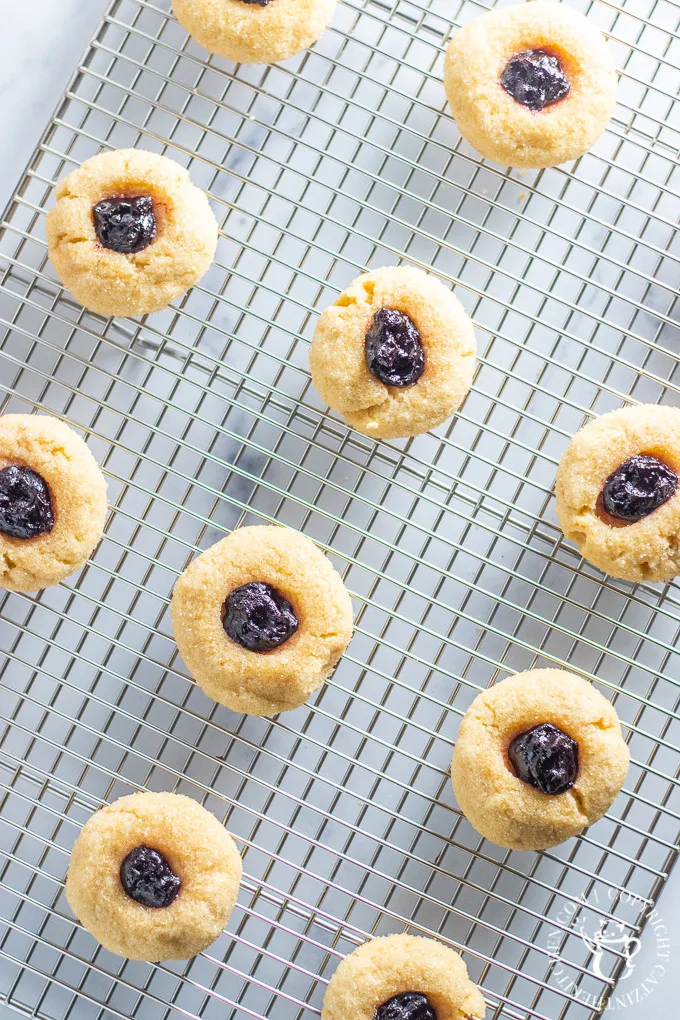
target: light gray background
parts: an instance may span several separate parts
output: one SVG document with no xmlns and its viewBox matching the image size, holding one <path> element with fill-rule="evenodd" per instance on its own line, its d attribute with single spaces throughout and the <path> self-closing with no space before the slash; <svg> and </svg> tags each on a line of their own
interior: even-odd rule
<svg viewBox="0 0 680 1020">
<path fill-rule="evenodd" d="M 106 0 L 0 0 L 3 58 L 0 64 L 1 129 L 0 202 L 3 208 L 9 199 L 23 168 L 105 8 Z M 615 1011 L 627 1020 L 648 1020 L 651 1015 L 669 1017 L 678 1015 L 678 977 L 674 963 L 676 956 L 680 967 L 680 870 L 676 870 L 657 906 L 670 938 L 670 956 L 665 975 L 650 997 L 638 1005 L 630 1005 Z M 650 926 L 643 942 L 642 950 L 636 958 L 635 975 L 619 988 L 623 993 L 651 970 L 656 961 L 656 938 Z"/>
</svg>

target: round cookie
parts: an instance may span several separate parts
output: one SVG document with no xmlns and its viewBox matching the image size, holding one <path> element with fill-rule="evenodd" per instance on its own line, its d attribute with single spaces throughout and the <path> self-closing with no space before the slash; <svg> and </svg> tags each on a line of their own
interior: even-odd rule
<svg viewBox="0 0 680 1020">
<path fill-rule="evenodd" d="M 308 539 L 294 530 L 277 526 L 251 526 L 238 529 L 196 558 L 175 583 L 171 605 L 172 626 L 177 644 L 189 672 L 208 696 L 236 711 L 266 717 L 300 706 L 329 676 L 350 641 L 353 627 L 352 603 L 340 577 L 324 554 Z"/>
<path fill-rule="evenodd" d="M 49 256 L 60 279 L 77 300 L 91 310 L 109 316 L 134 316 L 158 311 L 191 288 L 209 268 L 215 253 L 219 230 L 205 193 L 191 183 L 188 171 L 171 159 L 148 151 L 127 149 L 97 154 L 68 175 L 56 187 L 56 204 L 47 215 L 46 228 Z"/>
<path fill-rule="evenodd" d="M 126 958 L 154 962 L 167 959 L 189 959 L 205 949 L 219 936 L 231 915 L 238 893 L 242 871 L 241 858 L 230 835 L 212 814 L 189 797 L 168 793 L 139 793 L 123 797 L 93 814 L 85 824 L 73 848 L 66 883 L 66 895 L 71 908 L 84 927 L 108 950 Z"/>
<path fill-rule="evenodd" d="M 537 850 L 552 847 L 577 834 L 603 816 L 618 796 L 628 771 L 629 754 L 614 707 L 588 681 L 559 669 L 534 669 L 508 678 L 476 696 L 461 722 L 453 754 L 451 773 L 454 794 L 463 813 L 478 832 L 504 849 Z"/>
<path fill-rule="evenodd" d="M 521 168 L 545 168 L 572 160 L 589 150 L 608 124 L 615 105 L 617 78 L 612 56 L 605 39 L 595 25 L 565 3 L 536 1 L 491 11 L 475 19 L 454 35 L 446 55 L 444 82 L 451 110 L 463 137 L 484 156 L 498 163 Z"/>
<path fill-rule="evenodd" d="M 243 63 L 273 63 L 285 60 L 314 44 L 320 37 L 332 18 L 338 0 L 173 0 L 173 10 L 179 22 L 195 40 L 209 51 L 230 60 Z"/>
<path fill-rule="evenodd" d="M 374 438 L 400 438 L 418 435 L 442 423 L 460 406 L 471 385 L 475 364 L 476 345 L 472 323 L 457 298 L 434 277 L 411 267 L 387 267 L 359 276 L 319 318 L 311 346 L 310 364 L 313 381 L 328 406 L 344 415 L 348 425 Z"/>
<path fill-rule="evenodd" d="M 65 423 L 52 417 L 22 414 L 6 414 L 0 418 L 0 588 L 16 591 L 36 591 L 58 583 L 85 563 L 102 538 L 107 513 L 107 489 L 103 474 L 83 440 Z"/>
<path fill-rule="evenodd" d="M 321 1020 L 394 1020 L 398 1017 L 416 1017 L 420 1020 L 483 1020 L 486 1010 L 482 992 L 471 982 L 464 962 L 457 952 L 432 939 L 401 934 L 375 938 L 363 944 L 342 960 L 329 983 L 323 1003 Z M 406 996 L 419 996 L 419 1001 Z M 399 1009 L 401 1002 L 405 1008 Z"/>
<path fill-rule="evenodd" d="M 557 518 L 565 536 L 574 542 L 586 559 L 611 576 L 631 581 L 662 581 L 671 579 L 680 573 L 680 500 L 675 492 L 680 471 L 680 408 L 670 406 L 640 405 L 619 409 L 602 415 L 575 434 L 560 461 L 555 485 Z"/>
</svg>

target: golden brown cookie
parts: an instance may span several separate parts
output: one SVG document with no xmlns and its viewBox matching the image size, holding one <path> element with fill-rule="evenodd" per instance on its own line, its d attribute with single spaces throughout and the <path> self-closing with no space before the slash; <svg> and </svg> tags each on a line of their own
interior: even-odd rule
<svg viewBox="0 0 680 1020">
<path fill-rule="evenodd" d="M 618 796 L 628 771 L 629 754 L 614 707 L 589 682 L 564 670 L 536 668 L 506 679 L 476 696 L 461 723 L 453 754 L 451 773 L 454 793 L 462 811 L 476 830 L 493 842 L 506 849 L 537 850 L 552 847 L 577 834 L 603 816 Z"/>
<path fill-rule="evenodd" d="M 324 998 L 321 1020 L 384 1020 L 397 1015 L 395 1008 L 401 1003 L 390 1003 L 397 997 L 407 1009 L 407 1016 L 428 1016 L 433 1010 L 437 1020 L 483 1020 L 486 1011 L 482 993 L 470 980 L 464 961 L 455 951 L 432 939 L 402 934 L 376 938 L 363 944 L 342 960 L 330 981 Z"/>
<path fill-rule="evenodd" d="M 578 157 L 589 149 L 606 128 L 616 103 L 616 72 L 609 47 L 594 23 L 563 3 L 537 1 L 488 12 L 470 22 L 454 35 L 446 54 L 445 86 L 452 113 L 464 138 L 490 160 L 513 167 L 540 168 L 553 166 Z"/>
<path fill-rule="evenodd" d="M 46 228 L 49 256 L 60 279 L 77 300 L 94 311 L 109 316 L 133 316 L 159 311 L 194 285 L 208 269 L 215 255 L 218 233 L 216 220 L 204 193 L 190 182 L 188 171 L 169 158 L 143 150 L 127 149 L 102 153 L 86 161 L 56 186 L 56 204 L 47 215 Z"/>
<path fill-rule="evenodd" d="M 190 673 L 207 695 L 235 711 L 267 717 L 302 705 L 331 673 L 351 639 L 353 620 L 351 601 L 342 580 L 325 555 L 308 539 L 292 529 L 275 526 L 242 527 L 207 550 L 191 563 L 175 584 L 171 606 L 172 624 L 177 645 Z"/>
<path fill-rule="evenodd" d="M 66 883 L 66 895 L 71 908 L 84 927 L 108 950 L 126 958 L 154 962 L 167 959 L 188 959 L 207 948 L 220 934 L 228 921 L 236 901 L 242 873 L 241 858 L 231 837 L 213 814 L 188 797 L 169 793 L 139 793 L 121 798 L 96 812 L 85 824 L 73 848 Z"/>
<path fill-rule="evenodd" d="M 680 573 L 680 502 L 676 490 L 680 466 L 680 408 L 654 405 L 640 405 L 619 409 L 602 415 L 579 431 L 572 439 L 560 461 L 555 487 L 557 516 L 564 534 L 576 544 L 585 558 L 611 576 L 633 581 L 668 581 Z"/>
<path fill-rule="evenodd" d="M 410 267 L 387 267 L 359 276 L 319 318 L 311 346 L 310 364 L 313 381 L 328 406 L 344 415 L 350 426 L 374 438 L 413 437 L 439 425 L 459 407 L 470 388 L 474 371 L 476 346 L 472 323 L 457 298 L 434 277 Z"/>
<path fill-rule="evenodd" d="M 179 22 L 194 39 L 209 51 L 233 61 L 245 63 L 273 63 L 285 60 L 297 53 L 310 47 L 318 40 L 332 18 L 338 0 L 173 0 L 173 10 Z"/>
<path fill-rule="evenodd" d="M 101 539 L 107 513 L 107 489 L 103 474 L 83 440 L 66 424 L 52 417 L 21 414 L 6 414 L 0 418 L 0 587 L 16 591 L 36 591 L 58 583 L 85 563 Z"/>
</svg>

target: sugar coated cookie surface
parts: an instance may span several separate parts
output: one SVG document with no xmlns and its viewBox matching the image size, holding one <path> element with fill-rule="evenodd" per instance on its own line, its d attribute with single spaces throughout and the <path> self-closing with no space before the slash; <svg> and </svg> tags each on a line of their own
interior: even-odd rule
<svg viewBox="0 0 680 1020">
<path fill-rule="evenodd" d="M 611 576 L 633 581 L 668 581 L 680 573 L 680 500 L 676 491 L 680 467 L 680 408 L 655 405 L 640 405 L 619 409 L 602 415 L 575 434 L 560 461 L 555 487 L 557 516 L 565 536 L 575 543 L 585 558 Z"/>
<path fill-rule="evenodd" d="M 178 647 L 191 675 L 210 697 L 238 712 L 267 716 L 301 706 L 331 673 L 349 643 L 353 626 L 352 603 L 341 579 L 328 558 L 308 539 L 292 529 L 275 526 L 242 527 L 201 554 L 191 563 L 175 584 L 171 606 L 173 630 Z"/>
<path fill-rule="evenodd" d="M 561 669 L 534 669 L 506 679 L 477 696 L 463 718 L 454 749 L 451 772 L 453 788 L 458 804 L 475 829 L 496 844 L 507 849 L 538 850 L 554 846 L 577 834 L 604 815 L 618 795 L 628 772 L 629 754 L 614 706 L 586 680 Z"/>
<path fill-rule="evenodd" d="M 191 183 L 188 171 L 169 158 L 144 150 L 126 149 L 103 153 L 89 159 L 56 185 L 56 203 L 47 215 L 46 230 L 50 260 L 63 283 L 78 301 L 95 312 L 112 316 L 132 316 L 158 311 L 191 288 L 209 268 L 215 254 L 218 232 L 216 220 L 204 193 Z"/>
<path fill-rule="evenodd" d="M 393 1020 L 403 1014 L 406 1018 L 416 1016 L 425 1020 L 484 1020 L 485 1006 L 482 994 L 470 979 L 464 962 L 457 952 L 432 939 L 402 934 L 375 938 L 363 944 L 342 960 L 329 983 L 322 1008 L 322 1020 Z"/>
<path fill-rule="evenodd" d="M 607 126 L 615 105 L 617 77 L 609 47 L 594 23 L 564 3 L 538 1 L 494 10 L 472 20 L 453 36 L 446 55 L 445 86 L 451 110 L 463 137 L 487 158 L 512 167 L 529 168 L 551 167 L 576 158 L 588 151 Z"/>
<path fill-rule="evenodd" d="M 107 513 L 107 491 L 104 476 L 84 441 L 65 423 L 52 417 L 21 414 L 6 414 L 0 418 L 0 587 L 17 591 L 36 591 L 58 583 L 85 563 L 101 539 Z"/>
<path fill-rule="evenodd" d="M 385 267 L 358 277 L 319 318 L 309 355 L 313 381 L 328 406 L 344 415 L 348 425 L 375 439 L 416 436 L 442 423 L 459 407 L 470 388 L 475 365 L 476 345 L 472 323 L 457 298 L 434 277 L 410 267 Z"/>
<path fill-rule="evenodd" d="M 247 63 L 272 63 L 285 60 L 316 42 L 332 18 L 338 0 L 173 0 L 173 10 L 178 20 L 191 36 L 209 51 L 233 61 Z"/>
<path fill-rule="evenodd" d="M 121 798 L 96 812 L 85 824 L 73 848 L 66 883 L 66 896 L 72 909 L 85 928 L 108 950 L 126 958 L 155 962 L 166 959 L 187 959 L 206 949 L 219 935 L 228 921 L 237 898 L 242 872 L 241 858 L 231 837 L 216 817 L 189 797 L 168 793 L 139 793 Z"/>
</svg>

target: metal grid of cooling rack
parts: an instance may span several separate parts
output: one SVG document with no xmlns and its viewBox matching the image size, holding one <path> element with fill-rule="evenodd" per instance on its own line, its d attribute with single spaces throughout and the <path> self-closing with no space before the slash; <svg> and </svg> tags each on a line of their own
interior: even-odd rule
<svg viewBox="0 0 680 1020">
<path fill-rule="evenodd" d="M 609 34 L 622 73 L 617 114 L 594 150 L 570 168 L 522 174 L 485 164 L 460 138 L 446 110 L 441 79 L 443 51 L 451 30 L 489 6 L 473 0 L 344 0 L 318 46 L 281 67 L 233 67 L 196 48 L 169 14 L 169 0 L 113 0 L 7 211 L 1 235 L 1 411 L 55 412 L 82 430 L 109 478 L 111 510 L 105 539 L 86 570 L 35 598 L 5 593 L 1 603 L 2 671 L 3 990 L 12 1009 L 39 1018 L 298 1017 L 317 1013 L 336 961 L 369 935 L 403 930 L 434 935 L 460 950 L 494 1017 L 585 1018 L 600 1012 L 625 960 L 614 946 L 595 957 L 585 935 L 608 923 L 638 933 L 677 853 L 679 836 L 680 692 L 678 586 L 633 586 L 601 577 L 561 541 L 551 497 L 556 462 L 570 435 L 590 417 L 628 400 L 678 402 L 677 322 L 680 7 L 667 0 L 574 2 Z M 309 705 L 273 721 L 239 717 L 210 702 L 188 679 L 171 637 L 167 603 L 174 579 L 195 554 L 241 523 L 265 520 L 298 527 L 328 550 L 354 596 L 357 632 L 335 675 Z M 630 741 L 633 763 L 625 790 L 606 818 L 581 837 L 542 855 L 509 854 L 479 839 L 455 807 L 447 774 L 458 721 L 477 691 L 510 672 L 539 664 L 568 665 L 594 680 L 614 700 Z M 244 853 L 245 881 L 228 931 L 205 954 L 187 963 L 156 966 L 118 960 L 73 922 L 62 891 L 69 850 L 82 823 L 98 805 L 139 787 L 185 791 L 224 819 Z M 446 428 L 408 442 L 374 444 L 326 413 L 308 378 L 307 352 L 316 314 L 360 269 L 402 261 L 432 269 L 451 284 L 475 320 L 481 355 L 474 387 L 461 413 Z M 101 319 L 77 306 L 59 286 L 46 259 L 43 224 L 54 181 L 99 148 L 131 145 L 162 151 L 183 163 L 210 196 L 223 228 L 215 266 L 180 304 L 143 322 Z"/>
</svg>

